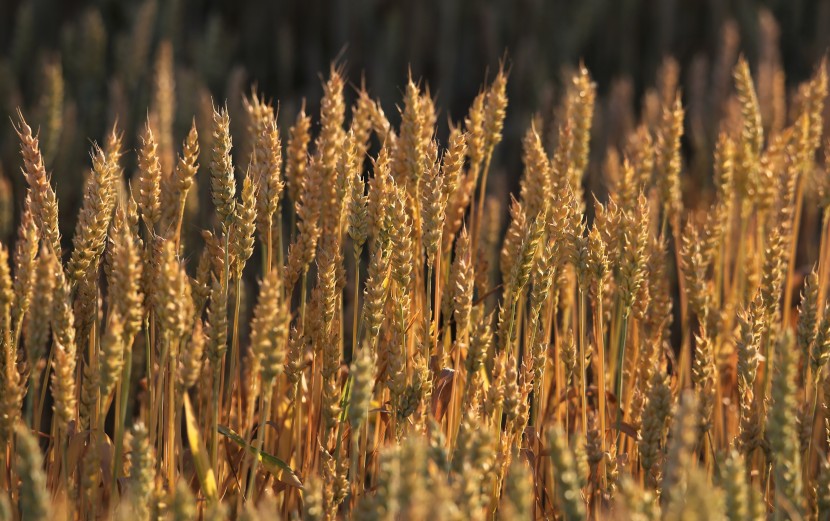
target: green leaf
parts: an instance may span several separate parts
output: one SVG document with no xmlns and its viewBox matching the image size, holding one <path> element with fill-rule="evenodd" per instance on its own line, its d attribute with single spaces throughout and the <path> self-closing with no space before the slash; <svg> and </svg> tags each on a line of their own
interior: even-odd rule
<svg viewBox="0 0 830 521">
<path fill-rule="evenodd" d="M 302 489 L 303 487 L 302 483 L 299 479 L 292 468 L 282 460 L 265 451 L 261 451 L 249 443 L 237 433 L 228 427 L 218 424 L 217 429 L 219 433 L 226 437 L 251 454 L 257 456 L 263 467 L 284 483 Z"/>
</svg>

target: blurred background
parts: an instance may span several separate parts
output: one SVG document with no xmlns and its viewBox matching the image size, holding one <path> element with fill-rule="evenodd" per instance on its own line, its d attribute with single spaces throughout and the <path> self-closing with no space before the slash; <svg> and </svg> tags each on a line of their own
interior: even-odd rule
<svg viewBox="0 0 830 521">
<path fill-rule="evenodd" d="M 621 149 L 624 138 L 649 107 L 648 93 L 676 72 L 686 107 L 686 182 L 706 186 L 708 159 L 719 120 L 731 95 L 731 69 L 739 53 L 747 55 L 756 78 L 766 125 L 787 116 L 774 114 L 775 89 L 790 91 L 811 73 L 830 42 L 830 1 L 826 0 L 483 0 L 305 0 L 301 1 L 231 0 L 0 0 L 0 165 L 2 186 L 19 194 L 23 184 L 16 139 L 9 119 L 19 105 L 30 123 L 39 126 L 48 168 L 57 186 L 65 237 L 73 227 L 91 140 L 100 141 L 116 120 L 128 151 L 136 148 L 136 136 L 153 107 L 159 78 L 174 82 L 173 143 L 178 147 L 195 115 L 201 130 L 210 99 L 229 104 L 234 131 L 241 133 L 241 97 L 254 86 L 279 106 L 283 135 L 305 99 L 308 112 L 317 113 L 322 81 L 333 62 L 342 67 L 351 83 L 350 98 L 363 80 L 395 125 L 408 70 L 428 86 L 439 108 L 439 139 L 445 135 L 448 121 L 460 122 L 483 82 L 490 80 L 502 61 L 510 71 L 505 139 L 496 156 L 491 191 L 515 189 L 521 172 L 520 138 L 534 114 L 543 122 L 555 120 L 558 97 L 574 68 L 583 60 L 599 88 L 592 143 L 593 157 L 586 185 L 601 192 L 599 172 L 607 149 Z M 0 220 L 12 221 L 19 203 L 1 211 Z M 134 171 L 134 154 L 124 156 L 128 176 Z M 0 233 L 7 236 L 13 225 L 0 223 Z M 542 125 L 547 135 L 555 134 L 553 125 Z M 664 60 L 673 56 L 679 68 Z"/>
</svg>

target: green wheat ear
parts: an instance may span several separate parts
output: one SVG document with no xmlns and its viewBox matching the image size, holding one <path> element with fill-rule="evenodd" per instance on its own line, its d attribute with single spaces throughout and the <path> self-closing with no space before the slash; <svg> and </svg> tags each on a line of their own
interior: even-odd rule
<svg viewBox="0 0 830 521">
<path fill-rule="evenodd" d="M 20 485 L 19 508 L 23 517 L 37 521 L 45 521 L 51 518 L 52 512 L 51 506 L 52 502 L 47 488 L 46 477 L 43 468 L 44 459 L 37 440 L 25 427 L 19 426 L 16 429 L 16 451 L 15 472 L 21 481 Z"/>
</svg>

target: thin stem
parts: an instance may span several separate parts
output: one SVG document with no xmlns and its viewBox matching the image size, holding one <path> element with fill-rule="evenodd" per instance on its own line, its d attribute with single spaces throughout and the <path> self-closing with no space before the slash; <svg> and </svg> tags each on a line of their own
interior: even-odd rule
<svg viewBox="0 0 830 521">
<path fill-rule="evenodd" d="M 584 289 L 580 283 L 579 294 L 579 310 L 578 319 L 579 341 L 580 371 L 580 391 L 582 426 L 586 434 L 588 430 L 587 417 L 587 395 L 586 384 L 587 376 L 585 363 L 586 355 L 586 334 L 585 330 L 586 314 L 586 298 Z"/>
<path fill-rule="evenodd" d="M 256 451 L 253 455 L 253 460 L 251 465 L 245 497 L 249 501 L 251 500 L 253 488 L 254 488 L 257 469 L 259 462 L 260 454 L 263 449 L 265 430 L 265 426 L 270 416 L 271 402 L 273 394 L 273 389 L 275 382 L 275 378 L 271 377 L 262 392 L 264 397 L 262 397 L 263 403 L 259 427 L 257 432 Z"/>
<path fill-rule="evenodd" d="M 623 310 L 622 317 L 622 322 L 620 328 L 620 340 L 618 352 L 616 383 L 616 390 L 618 406 L 618 410 L 616 422 L 617 431 L 616 440 L 617 453 L 622 454 L 620 445 L 621 437 L 621 432 L 623 413 L 623 400 L 622 396 L 623 390 L 625 350 L 626 345 L 628 324 L 629 314 L 628 310 Z"/>
<path fill-rule="evenodd" d="M 603 318 L 603 311 L 601 289 L 601 284 L 598 283 L 596 303 L 596 308 L 594 317 L 595 339 L 597 343 L 598 361 L 598 382 L 599 386 L 598 395 L 598 412 L 600 427 L 600 433 L 601 453 L 606 453 L 606 420 L 605 416 L 606 412 L 606 385 L 605 362 L 605 352 L 602 322 Z M 607 478 L 605 470 L 605 458 L 602 458 L 599 465 L 600 478 L 603 489 L 607 487 Z"/>
<path fill-rule="evenodd" d="M 113 475 L 110 498 L 116 498 L 118 487 L 118 479 L 122 471 L 123 442 L 127 411 L 129 405 L 130 385 L 133 352 L 132 347 L 132 341 L 129 341 L 123 367 L 121 380 L 118 384 L 117 391 L 115 433 L 115 453 L 113 463 Z"/>
<path fill-rule="evenodd" d="M 187 193 L 185 192 L 180 195 L 180 205 L 177 220 L 176 230 L 175 237 L 175 248 L 178 255 L 180 250 L 181 238 L 181 234 L 186 204 Z"/>
<path fill-rule="evenodd" d="M 220 408 L 220 381 L 221 365 L 218 360 L 213 360 L 213 380 L 211 416 L 212 425 L 210 433 L 211 443 L 210 454 L 212 467 L 215 474 L 219 476 L 218 461 L 218 423 Z"/>
<path fill-rule="evenodd" d="M 167 394 L 166 415 L 167 423 L 165 428 L 166 434 L 165 442 L 166 450 L 167 475 L 168 481 L 171 485 L 175 483 L 176 463 L 175 451 L 176 431 L 175 426 L 176 412 L 175 403 L 176 369 L 175 371 L 176 358 L 175 354 L 176 348 L 168 348 Z M 170 344 L 179 342 L 169 340 L 169 335 L 164 335 L 167 336 L 166 343 Z"/>
<path fill-rule="evenodd" d="M 782 321 L 785 326 L 791 314 L 790 312 L 792 300 L 792 291 L 790 290 L 794 274 L 797 247 L 802 210 L 803 192 L 804 188 L 803 176 L 798 175 L 795 199 L 795 209 L 792 224 L 788 258 L 786 276 L 783 288 L 784 294 L 784 305 L 782 315 Z"/>
<path fill-rule="evenodd" d="M 269 220 L 266 232 L 266 241 L 265 248 L 266 256 L 264 273 L 267 275 L 272 268 L 272 231 L 271 220 Z"/>
<path fill-rule="evenodd" d="M 241 302 L 241 276 L 235 277 L 235 297 L 230 358 L 229 382 L 225 390 L 226 398 L 229 410 L 232 402 L 231 397 L 233 393 L 234 386 L 237 375 L 237 367 L 239 364 L 239 321 Z"/>
<path fill-rule="evenodd" d="M 486 187 L 492 156 L 492 149 L 487 152 L 482 175 L 479 192 L 479 199 L 474 223 L 475 227 L 471 243 L 472 247 L 471 251 L 476 252 L 477 250 L 479 236 L 484 208 L 484 204 L 486 193 Z"/>
<path fill-rule="evenodd" d="M 359 250 L 355 249 L 354 253 L 355 275 L 355 279 L 353 301 L 352 308 L 353 306 L 352 348 L 352 357 L 354 357 L 358 349 L 358 335 L 360 327 L 359 306 L 360 284 L 360 255 Z"/>
<path fill-rule="evenodd" d="M 427 275 L 425 287 L 426 296 L 425 297 L 425 304 L 426 314 L 425 321 L 428 328 L 432 321 L 432 315 L 433 311 L 430 306 L 431 302 L 432 284 L 432 279 L 433 269 L 432 262 L 428 262 L 427 269 Z M 429 342 L 423 342 L 422 350 L 423 350 L 422 354 L 424 358 L 424 362 L 429 366 L 430 358 L 431 346 Z M 429 329 L 425 334 L 429 335 Z"/>
</svg>

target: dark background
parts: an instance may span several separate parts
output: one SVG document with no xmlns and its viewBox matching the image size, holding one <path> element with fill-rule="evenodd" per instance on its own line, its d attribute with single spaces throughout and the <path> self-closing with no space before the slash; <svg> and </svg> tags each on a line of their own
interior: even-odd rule
<svg viewBox="0 0 830 521">
<path fill-rule="evenodd" d="M 100 140 L 117 115 L 128 151 L 135 147 L 137 132 L 147 115 L 153 77 L 153 64 L 159 42 L 168 39 L 173 44 L 176 67 L 176 110 L 175 143 L 181 142 L 198 107 L 197 92 L 209 93 L 217 100 L 229 99 L 232 120 L 240 98 L 254 81 L 266 96 L 280 103 L 283 134 L 305 98 L 310 114 L 316 114 L 322 82 L 332 61 L 342 66 L 353 88 L 364 78 L 371 95 L 378 98 L 394 125 L 408 68 L 429 87 L 439 109 L 439 138 L 445 135 L 448 120 L 460 121 L 483 82 L 492 77 L 502 59 L 510 70 L 505 141 L 496 156 L 491 190 L 515 189 L 520 172 L 520 137 L 535 112 L 550 120 L 566 76 L 582 59 L 599 86 L 591 171 L 596 171 L 609 144 L 613 147 L 638 118 L 642 96 L 654 82 L 664 56 L 674 56 L 680 64 L 680 82 L 692 122 L 702 121 L 692 138 L 709 156 L 724 95 L 731 87 L 729 71 L 739 52 L 745 53 L 755 72 L 758 62 L 775 63 L 786 73 L 788 89 L 807 77 L 827 48 L 830 35 L 830 0 L 786 0 L 757 2 L 745 0 L 522 0 L 456 1 L 328 0 L 280 1 L 136 0 L 120 1 L 0 0 L 0 165 L 20 195 L 19 156 L 9 117 L 18 105 L 36 126 L 44 120 L 44 63 L 60 63 L 64 81 L 63 126 L 60 149 L 47 166 L 54 172 L 61 202 L 62 223 L 73 224 L 90 140 Z M 687 164 L 692 164 L 695 149 L 684 139 Z M 132 157 L 125 157 L 128 175 L 132 173 Z"/>
</svg>

